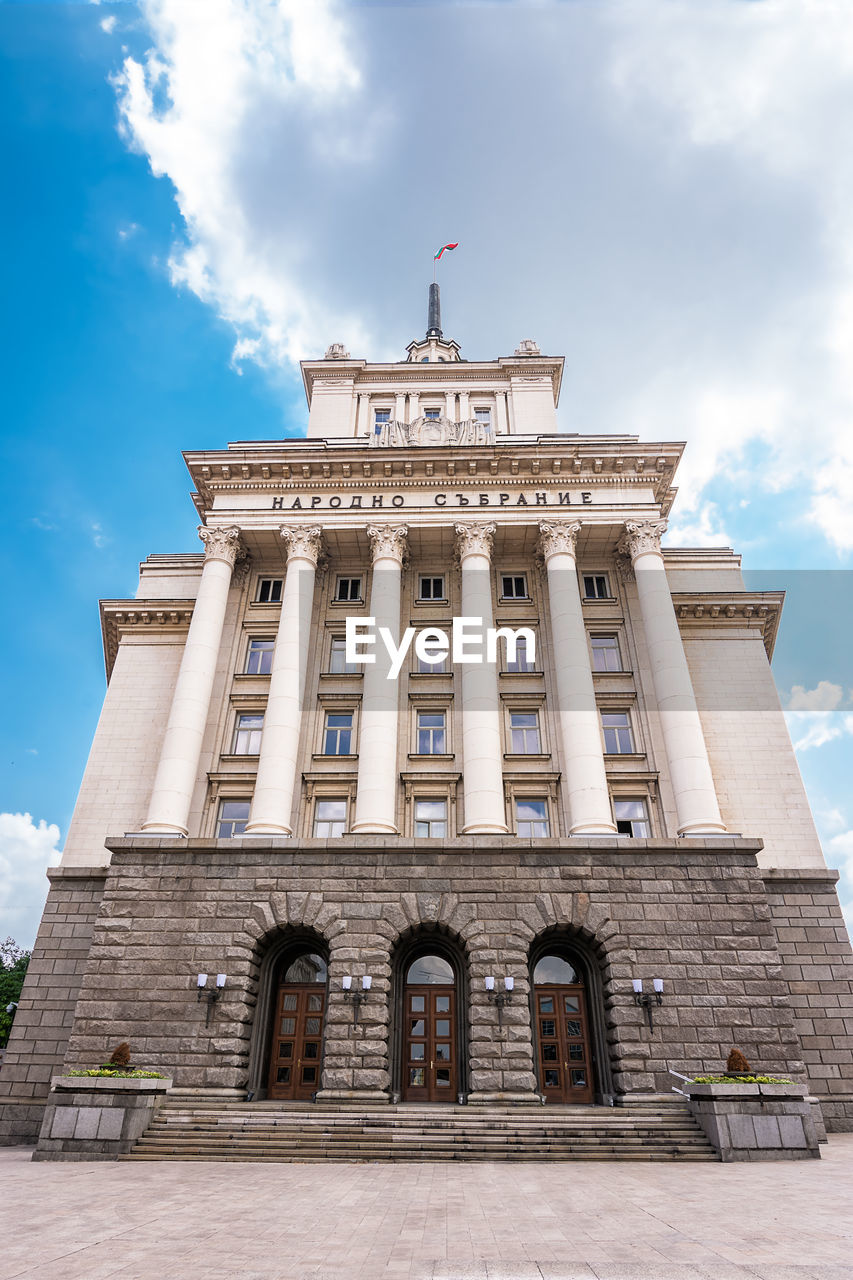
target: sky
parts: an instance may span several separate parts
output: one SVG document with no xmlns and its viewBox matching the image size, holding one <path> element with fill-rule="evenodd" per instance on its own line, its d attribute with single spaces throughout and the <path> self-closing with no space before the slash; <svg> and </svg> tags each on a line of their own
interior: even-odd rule
<svg viewBox="0 0 853 1280">
<path fill-rule="evenodd" d="M 848 639 L 853 616 L 853 14 L 849 0 L 498 0 L 494 3 L 266 0 L 151 0 L 98 3 L 0 2 L 0 134 L 7 187 L 0 213 L 4 249 L 0 400 L 4 601 L 0 795 L 0 934 L 31 945 L 46 891 L 44 869 L 62 847 L 105 688 L 96 600 L 134 594 L 138 562 L 151 552 L 198 549 L 182 450 L 304 434 L 307 416 L 297 362 L 338 340 L 366 359 L 397 359 L 422 330 L 434 249 L 458 241 L 441 266 L 443 324 L 471 360 L 509 354 L 524 336 L 566 359 L 559 423 L 565 431 L 616 432 L 687 443 L 668 540 L 671 545 L 731 545 L 742 553 L 750 587 L 788 590 L 774 668 L 828 862 L 842 871 L 840 892 L 853 917 L 853 666 Z"/>
</svg>

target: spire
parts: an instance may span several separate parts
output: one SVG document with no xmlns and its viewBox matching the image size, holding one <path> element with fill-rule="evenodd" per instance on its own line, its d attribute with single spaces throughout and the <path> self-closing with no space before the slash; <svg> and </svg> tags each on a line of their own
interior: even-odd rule
<svg viewBox="0 0 853 1280">
<path fill-rule="evenodd" d="M 440 289 L 438 283 L 432 282 L 429 287 L 428 325 L 426 337 L 433 337 L 442 338 L 440 307 Z"/>
</svg>

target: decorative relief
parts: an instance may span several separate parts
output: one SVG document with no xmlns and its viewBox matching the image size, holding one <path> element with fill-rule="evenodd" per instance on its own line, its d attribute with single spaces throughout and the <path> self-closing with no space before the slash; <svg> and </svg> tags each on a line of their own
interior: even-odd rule
<svg viewBox="0 0 853 1280">
<path fill-rule="evenodd" d="M 235 526 L 224 528 L 209 528 L 205 526 L 199 526 L 197 532 L 205 548 L 205 561 L 214 559 L 224 561 L 233 568 L 236 561 L 245 557 L 246 550 L 241 541 L 239 527 Z"/>
<path fill-rule="evenodd" d="M 619 542 L 618 550 L 624 554 L 629 554 L 633 563 L 641 555 L 649 553 L 661 554 L 661 538 L 667 527 L 667 521 L 625 522 L 625 532 Z"/>
<path fill-rule="evenodd" d="M 457 545 L 460 559 L 464 559 L 467 555 L 478 554 L 490 559 L 496 526 L 494 522 L 488 523 L 455 523 L 454 528 L 457 538 Z"/>
<path fill-rule="evenodd" d="M 515 357 L 541 357 L 541 351 L 537 343 L 532 339 L 523 339 L 513 353 Z"/>
<path fill-rule="evenodd" d="M 343 343 L 331 343 L 325 353 L 324 359 L 329 360 L 346 359 L 350 359 L 350 354 Z"/>
<path fill-rule="evenodd" d="M 567 554 L 575 558 L 577 537 L 582 525 L 578 522 L 544 522 L 539 525 L 540 535 L 539 548 L 547 563 L 549 557 L 556 554 Z"/>
<path fill-rule="evenodd" d="M 316 569 L 322 550 L 322 531 L 315 526 L 281 526 L 280 535 L 286 545 L 288 561 L 293 557 L 297 557 L 309 560 Z"/>
<path fill-rule="evenodd" d="M 407 543 L 408 525 L 375 525 L 371 524 L 365 528 L 370 542 L 373 561 L 383 558 L 388 558 L 397 561 L 402 567 L 407 551 Z"/>
<path fill-rule="evenodd" d="M 456 422 L 443 415 L 437 418 L 418 417 L 408 424 L 398 420 L 377 424 L 378 430 L 371 435 L 370 439 L 372 447 L 447 446 L 489 445 L 494 443 L 494 431 L 491 425 L 473 418 Z"/>
</svg>

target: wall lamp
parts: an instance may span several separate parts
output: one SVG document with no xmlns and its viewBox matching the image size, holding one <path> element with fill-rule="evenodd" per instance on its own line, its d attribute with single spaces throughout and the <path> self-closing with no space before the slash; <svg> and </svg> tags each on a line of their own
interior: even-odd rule
<svg viewBox="0 0 853 1280">
<path fill-rule="evenodd" d="M 352 1003 L 353 1009 L 353 1023 L 358 1024 L 360 1007 L 367 1001 L 372 984 L 372 976 L 364 975 L 361 980 L 361 990 L 352 990 L 352 975 L 344 975 L 342 979 L 342 988 L 345 1001 Z"/>
<path fill-rule="evenodd" d="M 644 1009 L 647 1018 L 650 1034 L 654 1034 L 653 1021 L 653 1005 L 661 1006 L 663 1002 L 663 980 L 656 977 L 653 981 L 653 994 L 643 992 L 643 979 L 632 979 L 635 1004 Z"/>
<path fill-rule="evenodd" d="M 209 1026 L 214 1005 L 219 999 L 226 982 L 226 974 L 222 973 L 216 975 L 215 986 L 211 988 L 207 987 L 208 973 L 198 973 L 197 978 L 197 1000 L 201 1001 L 205 997 L 207 1001 L 207 1007 L 205 1025 Z"/>
<path fill-rule="evenodd" d="M 514 987 L 514 978 L 510 976 L 504 977 L 504 991 L 495 992 L 495 977 L 489 974 L 484 980 L 488 1000 L 497 1006 L 499 1028 L 502 1026 L 503 1012 L 504 1007 L 512 1003 L 512 995 Z"/>
</svg>

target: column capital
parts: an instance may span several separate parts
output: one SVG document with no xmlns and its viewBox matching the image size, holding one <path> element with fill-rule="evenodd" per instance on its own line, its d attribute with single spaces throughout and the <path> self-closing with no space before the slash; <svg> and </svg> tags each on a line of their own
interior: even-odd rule
<svg viewBox="0 0 853 1280">
<path fill-rule="evenodd" d="M 471 523 L 461 522 L 454 524 L 454 530 L 457 536 L 457 545 L 460 559 L 472 554 L 478 554 L 490 559 L 492 550 L 493 540 L 497 527 L 494 522 L 475 522 Z"/>
<path fill-rule="evenodd" d="M 202 525 L 198 527 L 197 533 L 205 548 L 205 561 L 218 560 L 225 562 L 232 568 L 237 560 L 245 557 L 246 551 L 241 539 L 239 526 L 232 526 L 223 528 L 219 527 L 210 528 Z"/>
<path fill-rule="evenodd" d="M 657 521 L 626 522 L 625 531 L 618 544 L 618 550 L 624 554 L 628 554 L 633 562 L 642 555 L 650 553 L 661 556 L 661 538 L 667 527 L 667 520 Z"/>
<path fill-rule="evenodd" d="M 402 567 L 407 550 L 406 540 L 409 526 L 385 524 L 378 525 L 370 524 L 365 528 L 370 542 L 373 562 L 382 559 L 393 559 Z"/>
<path fill-rule="evenodd" d="M 557 522 L 543 522 L 539 524 L 540 535 L 539 546 L 546 563 L 551 556 L 558 554 L 565 554 L 575 558 L 577 537 L 581 528 L 580 522 L 572 521 L 561 521 Z"/>
<path fill-rule="evenodd" d="M 308 560 L 316 568 L 322 549 L 322 532 L 318 526 L 282 526 L 279 531 L 281 537 L 287 548 L 287 559 L 289 563 L 292 558 Z"/>
</svg>

